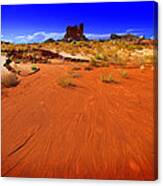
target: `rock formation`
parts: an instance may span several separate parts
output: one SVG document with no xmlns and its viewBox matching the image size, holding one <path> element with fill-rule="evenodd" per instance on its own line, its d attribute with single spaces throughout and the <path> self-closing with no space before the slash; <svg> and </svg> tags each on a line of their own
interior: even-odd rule
<svg viewBox="0 0 163 186">
<path fill-rule="evenodd" d="M 120 35 L 115 34 L 111 34 L 111 35 L 110 39 L 113 40 L 118 40 L 131 41 L 139 41 L 140 39 L 144 39 L 143 38 L 132 34 Z"/>
<path fill-rule="evenodd" d="M 157 47 L 158 42 L 157 44 L 157 40 L 148 39 L 145 39 L 141 40 L 139 44 L 144 45 L 156 45 Z"/>
<path fill-rule="evenodd" d="M 84 24 L 81 23 L 79 26 L 68 26 L 66 30 L 66 34 L 64 36 L 64 41 L 76 41 L 85 40 L 89 40 L 85 37 L 84 32 Z"/>
</svg>

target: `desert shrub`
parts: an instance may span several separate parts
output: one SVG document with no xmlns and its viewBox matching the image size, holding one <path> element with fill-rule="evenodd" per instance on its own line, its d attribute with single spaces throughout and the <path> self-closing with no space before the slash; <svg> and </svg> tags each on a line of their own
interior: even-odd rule
<svg viewBox="0 0 163 186">
<path fill-rule="evenodd" d="M 82 42 L 80 41 L 76 41 L 76 46 L 78 47 L 82 47 Z"/>
<path fill-rule="evenodd" d="M 108 56 L 105 54 L 103 54 L 103 59 L 104 61 L 108 61 Z"/>
<path fill-rule="evenodd" d="M 74 41 L 71 41 L 70 44 L 72 45 L 74 45 L 78 42 Z"/>
<path fill-rule="evenodd" d="M 99 60 L 103 60 L 103 58 L 102 54 L 97 53 L 95 56 L 95 59 Z"/>
<path fill-rule="evenodd" d="M 112 59 L 113 63 L 115 64 L 122 65 L 122 66 L 126 65 L 127 61 L 127 57 L 126 59 L 123 55 L 115 54 L 113 54 Z"/>
<path fill-rule="evenodd" d="M 107 62 L 101 62 L 100 65 L 102 67 L 109 67 L 109 63 Z"/>
<path fill-rule="evenodd" d="M 92 56 L 90 63 L 91 66 L 95 67 L 99 67 L 100 66 L 98 61 L 93 57 Z"/>
<path fill-rule="evenodd" d="M 144 57 L 145 56 L 140 56 L 138 57 L 137 58 L 138 62 L 140 66 L 145 65 L 145 61 L 146 61 Z"/>
<path fill-rule="evenodd" d="M 143 72 L 145 68 L 145 66 L 144 65 L 140 65 L 140 70 Z"/>
<path fill-rule="evenodd" d="M 71 76 L 74 72 L 70 70 L 70 71 L 67 72 L 67 74 Z"/>
<path fill-rule="evenodd" d="M 77 71 L 82 69 L 80 68 L 82 67 L 77 66 L 76 66 L 71 69 Z"/>
<path fill-rule="evenodd" d="M 144 47 L 140 45 L 136 45 L 130 44 L 125 46 L 127 47 L 126 48 L 130 50 L 137 50 L 135 49 L 139 50 L 142 50 L 143 48 Z"/>
<path fill-rule="evenodd" d="M 34 64 L 33 63 L 31 67 L 32 71 L 34 71 L 38 69 L 38 67 Z"/>
<path fill-rule="evenodd" d="M 97 60 L 100 60 L 107 61 L 108 59 L 107 55 L 103 53 L 97 53 L 95 56 L 96 61 Z"/>
<path fill-rule="evenodd" d="M 104 83 L 116 83 L 116 82 L 112 75 L 110 74 L 106 75 L 102 74 L 104 75 L 100 75 L 100 80 Z"/>
<path fill-rule="evenodd" d="M 84 70 L 89 71 L 90 71 L 94 69 L 90 66 L 86 66 L 85 68 L 84 66 Z"/>
<path fill-rule="evenodd" d="M 73 56 L 77 55 L 76 54 L 76 51 L 72 49 L 72 50 L 69 51 L 69 53 Z"/>
<path fill-rule="evenodd" d="M 123 69 L 120 73 L 121 77 L 124 78 L 128 78 L 128 72 L 124 70 Z"/>
<path fill-rule="evenodd" d="M 85 41 L 81 41 L 82 47 L 91 48 L 91 46 L 89 42 Z"/>
<path fill-rule="evenodd" d="M 79 73 L 72 73 L 71 77 L 72 75 L 72 78 L 80 78 L 81 76 L 81 74 Z"/>
<path fill-rule="evenodd" d="M 75 85 L 70 77 L 63 77 L 59 79 L 58 80 L 58 85 L 59 85 L 64 88 L 69 87 L 73 87 L 77 86 Z"/>
<path fill-rule="evenodd" d="M 77 73 L 73 71 L 69 71 L 67 72 L 68 76 L 69 76 L 73 78 L 80 78 L 81 76 L 81 74 L 79 73 Z"/>
<path fill-rule="evenodd" d="M 157 58 L 157 57 L 155 53 L 152 55 L 146 55 L 144 56 L 144 60 L 146 64 L 149 63 L 147 64 L 154 63 L 158 60 L 156 60 Z"/>
<path fill-rule="evenodd" d="M 90 65 L 94 67 L 109 67 L 109 62 L 103 61 L 98 61 L 94 58 L 91 58 Z"/>
</svg>

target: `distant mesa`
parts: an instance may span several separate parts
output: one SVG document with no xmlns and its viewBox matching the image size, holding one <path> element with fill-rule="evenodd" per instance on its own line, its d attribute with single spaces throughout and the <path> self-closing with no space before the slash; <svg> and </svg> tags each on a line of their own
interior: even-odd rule
<svg viewBox="0 0 163 186">
<path fill-rule="evenodd" d="M 110 38 L 111 40 L 126 41 L 134 44 L 147 45 L 156 45 L 158 44 L 157 40 L 153 39 L 145 39 L 145 37 L 143 36 L 138 36 L 131 34 L 119 35 L 115 34 L 111 34 Z"/>
<path fill-rule="evenodd" d="M 132 41 L 139 41 L 140 39 L 144 39 L 144 37 L 140 36 L 142 37 L 131 34 L 119 35 L 115 34 L 111 34 L 110 39 L 113 40 L 117 40 Z"/>
<path fill-rule="evenodd" d="M 156 45 L 157 46 L 158 45 L 158 41 L 153 39 L 144 39 L 140 41 L 140 44 L 143 45 Z"/>
<path fill-rule="evenodd" d="M 44 43 L 52 43 L 56 41 L 52 38 L 50 38 L 46 40 L 45 39 Z"/>
<path fill-rule="evenodd" d="M 1 44 L 11 44 L 11 42 L 5 41 L 1 41 Z"/>
<path fill-rule="evenodd" d="M 79 26 L 75 25 L 76 26 L 68 26 L 66 29 L 66 34 L 64 35 L 64 39 L 62 40 L 70 42 L 71 41 L 83 41 L 81 40 L 85 41 L 88 40 L 84 34 L 84 25 L 82 22 Z"/>
</svg>

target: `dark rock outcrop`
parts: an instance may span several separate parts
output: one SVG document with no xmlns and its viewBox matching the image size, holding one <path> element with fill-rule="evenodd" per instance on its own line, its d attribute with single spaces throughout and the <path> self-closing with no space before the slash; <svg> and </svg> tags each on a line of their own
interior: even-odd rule
<svg viewBox="0 0 163 186">
<path fill-rule="evenodd" d="M 110 39 L 113 40 L 118 40 L 131 41 L 139 41 L 140 39 L 144 39 L 143 38 L 132 34 L 120 35 L 115 34 L 111 34 L 111 35 Z"/>
<path fill-rule="evenodd" d="M 68 26 L 66 30 L 66 34 L 64 36 L 64 41 L 74 41 L 89 40 L 85 37 L 84 32 L 84 24 L 81 23 L 79 26 Z"/>
<path fill-rule="evenodd" d="M 52 38 L 50 38 L 46 40 L 45 39 L 44 43 L 54 43 L 56 41 Z"/>
<path fill-rule="evenodd" d="M 139 44 L 144 45 L 153 45 L 157 46 L 158 43 L 157 40 L 148 39 L 144 39 L 140 41 Z"/>
<path fill-rule="evenodd" d="M 57 58 L 59 57 L 58 53 L 56 53 L 40 48 L 33 48 L 35 49 L 16 50 L 12 50 L 12 52 L 8 52 L 7 50 L 7 53 L 10 53 L 12 60 L 16 63 L 26 63 L 30 62 L 37 63 L 48 63 L 49 59 Z"/>
<path fill-rule="evenodd" d="M 7 44 L 5 45 L 11 44 L 11 42 L 5 41 L 1 41 L 1 44 Z"/>
</svg>

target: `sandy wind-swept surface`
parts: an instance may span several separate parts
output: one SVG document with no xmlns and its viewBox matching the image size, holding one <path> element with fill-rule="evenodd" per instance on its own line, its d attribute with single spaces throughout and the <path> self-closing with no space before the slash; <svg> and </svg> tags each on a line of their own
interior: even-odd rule
<svg viewBox="0 0 163 186">
<path fill-rule="evenodd" d="M 92 71 L 80 71 L 82 77 L 73 79 L 77 86 L 73 88 L 63 88 L 57 84 L 57 78 L 61 76 L 71 65 L 48 65 L 39 65 L 41 71 L 28 77 L 23 77 L 21 83 L 17 87 L 5 89 L 2 99 L 2 176 L 36 177 L 82 178 L 113 179 L 130 179 L 151 180 L 155 179 L 154 168 L 154 157 L 155 159 L 154 138 L 155 125 L 154 116 L 154 95 L 153 72 L 150 68 L 142 72 L 138 69 L 129 69 L 129 79 L 123 79 L 119 74 L 119 70 L 112 67 L 108 68 L 96 68 Z M 114 84 L 108 84 L 102 83 L 99 79 L 100 74 L 104 72 L 111 72 L 120 83 Z"/>
</svg>

